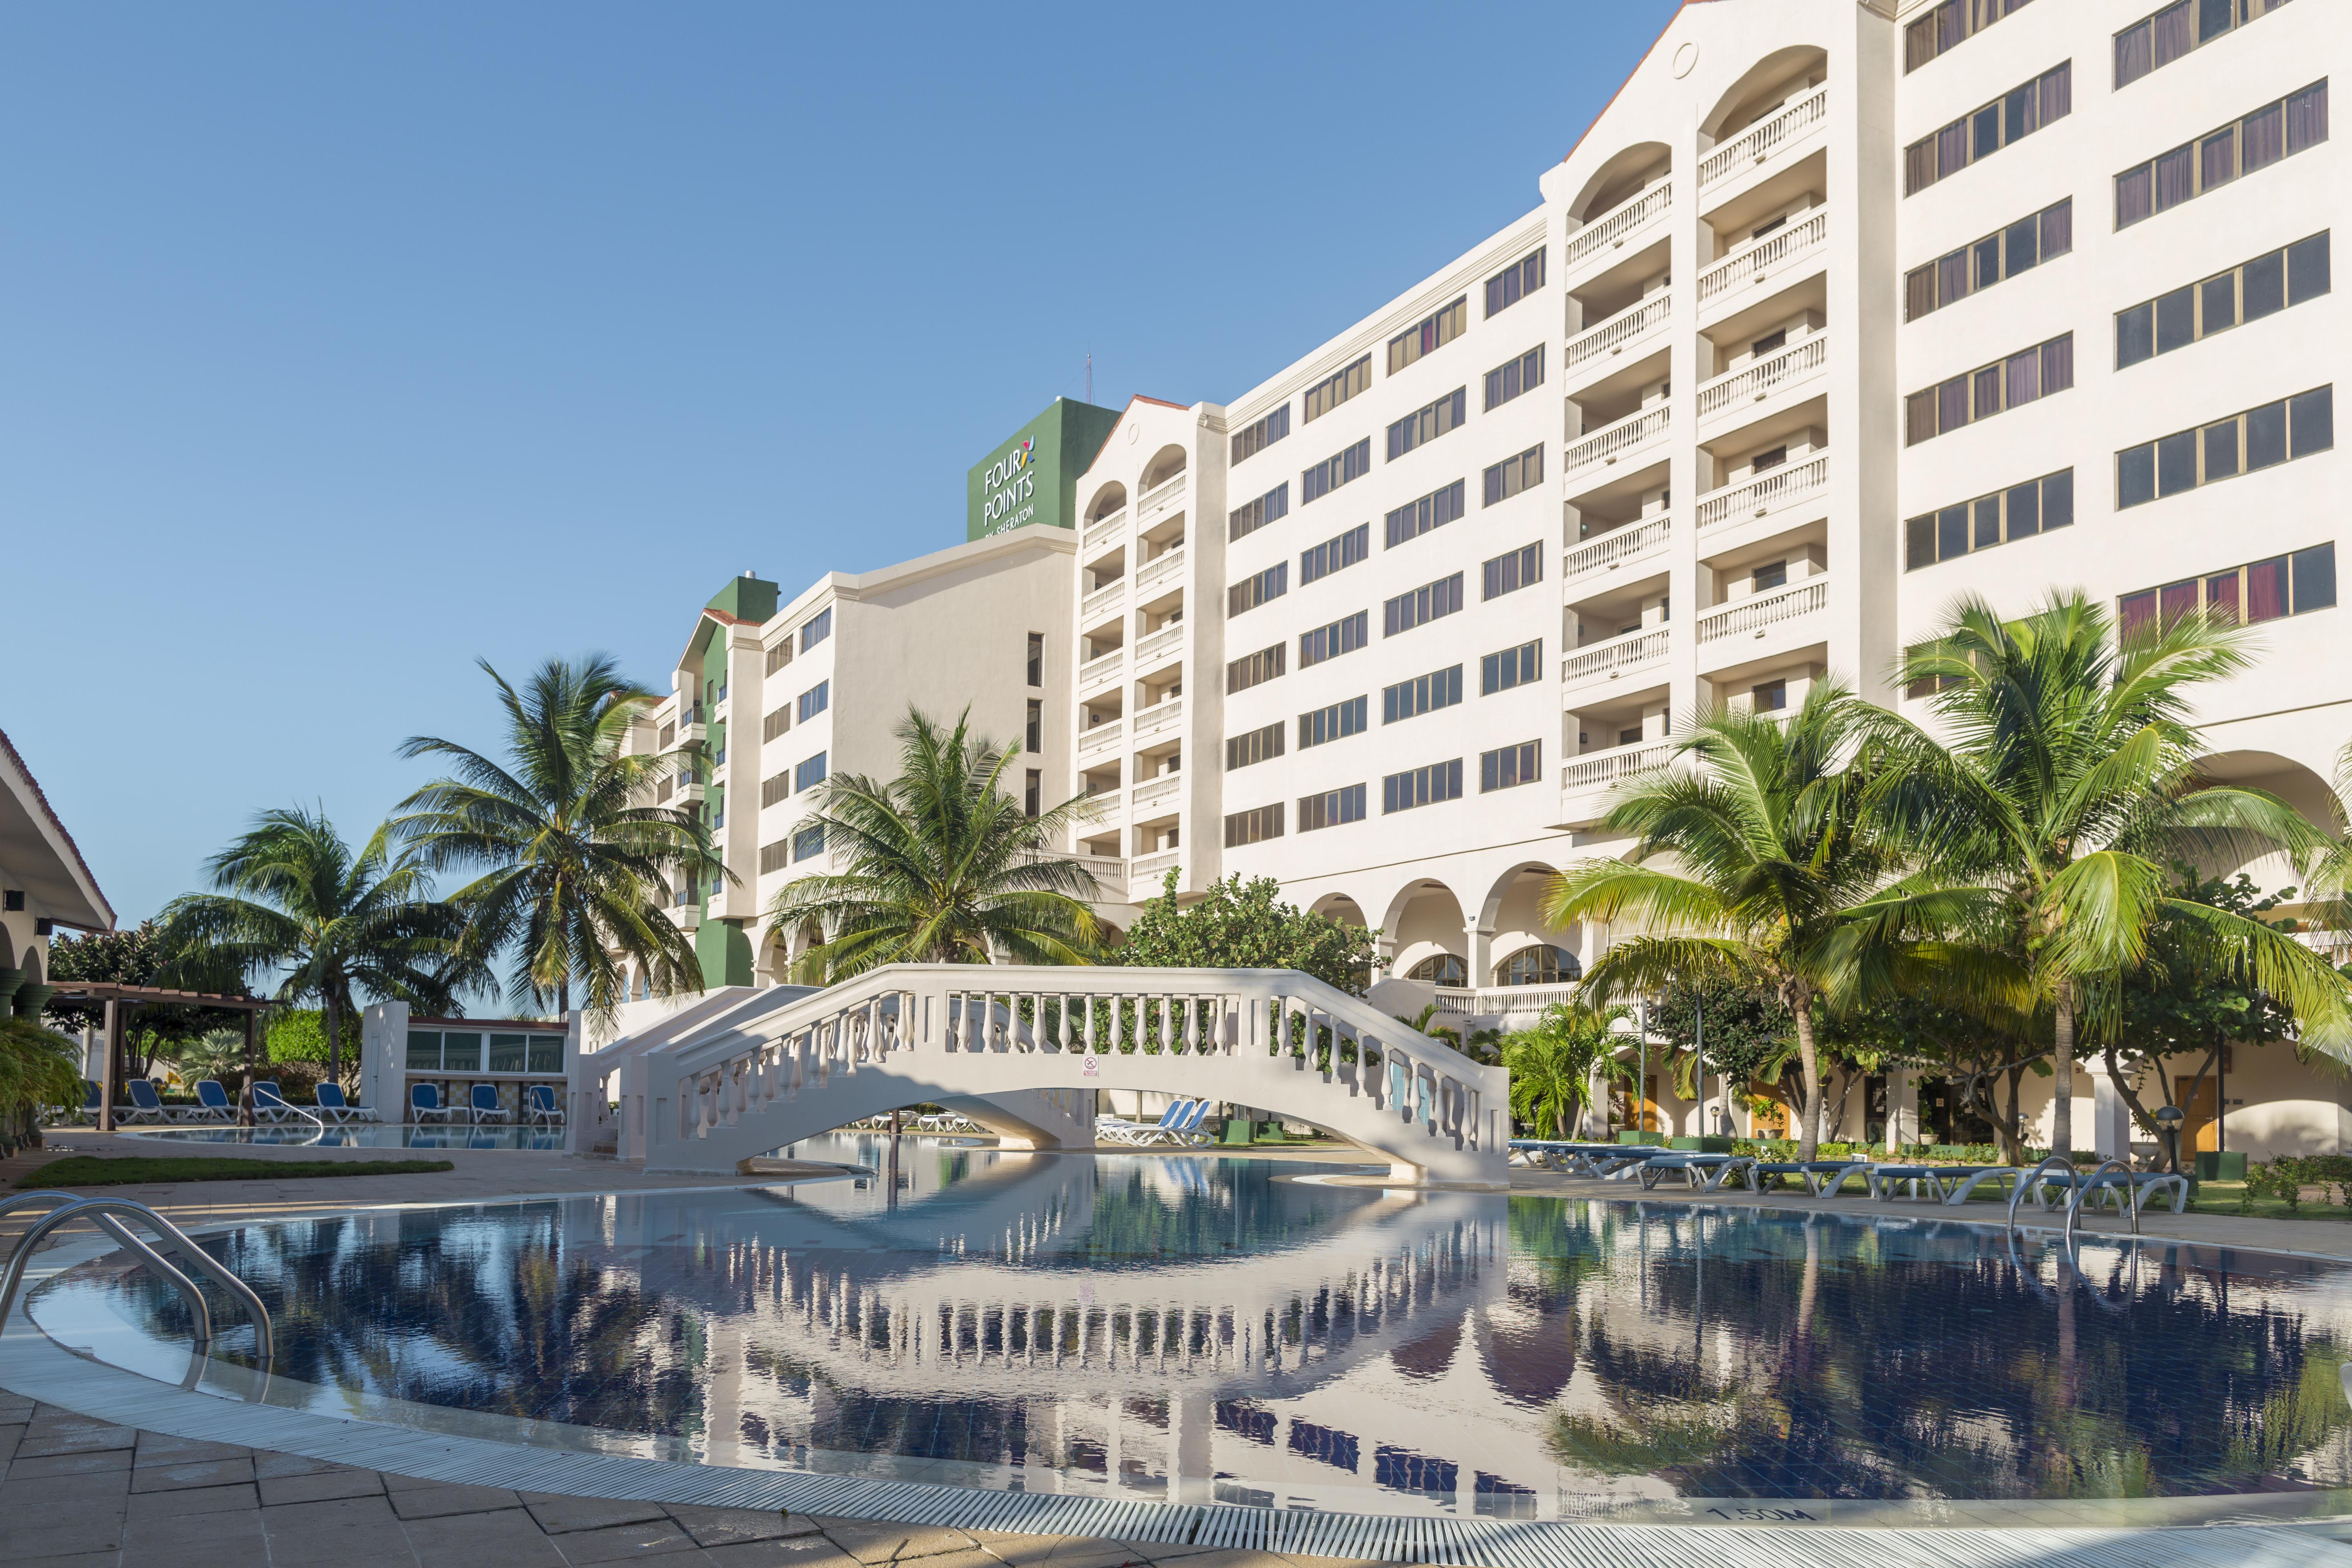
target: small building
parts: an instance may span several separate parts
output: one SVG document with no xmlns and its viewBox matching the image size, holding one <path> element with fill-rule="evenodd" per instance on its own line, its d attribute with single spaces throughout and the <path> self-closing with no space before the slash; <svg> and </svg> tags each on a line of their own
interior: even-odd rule
<svg viewBox="0 0 2352 1568">
<path fill-rule="evenodd" d="M 361 1103 L 371 1106 L 387 1121 L 406 1120 L 411 1087 L 419 1083 L 435 1084 L 444 1105 L 466 1105 L 476 1084 L 488 1083 L 497 1089 L 501 1107 L 519 1117 L 530 1087 L 543 1084 L 554 1089 L 562 1104 L 567 1096 L 569 1068 L 578 1057 L 581 1014 L 575 1010 L 564 1020 L 438 1017 L 413 1015 L 405 1003 L 389 1002 L 366 1007 L 362 1020 Z"/>
</svg>

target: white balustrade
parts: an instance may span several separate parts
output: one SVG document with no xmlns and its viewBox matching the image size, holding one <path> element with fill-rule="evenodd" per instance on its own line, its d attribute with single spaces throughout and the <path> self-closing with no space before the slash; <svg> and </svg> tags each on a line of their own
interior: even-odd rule
<svg viewBox="0 0 2352 1568">
<path fill-rule="evenodd" d="M 1697 622 L 1697 641 L 1702 644 L 1751 632 L 1759 636 L 1772 625 L 1803 616 L 1826 608 L 1828 584 L 1824 578 L 1817 577 L 1703 615 Z"/>
<path fill-rule="evenodd" d="M 1627 633 L 1564 656 L 1561 679 L 1566 682 L 1614 674 L 1663 661 L 1668 650 L 1669 628 L 1663 626 Z"/>
<path fill-rule="evenodd" d="M 1697 392 L 1697 411 L 1700 416 L 1759 401 L 1824 372 L 1828 359 L 1828 335 L 1816 331 L 1765 357 L 1700 385 Z"/>
<path fill-rule="evenodd" d="M 1663 178 L 1608 213 L 1570 234 L 1565 248 L 1565 265 L 1571 267 L 1597 253 L 1622 247 L 1633 234 L 1664 214 L 1672 203 L 1672 184 Z"/>
<path fill-rule="evenodd" d="M 1565 448 L 1562 460 L 1563 473 L 1571 473 L 1597 463 L 1615 463 L 1629 452 L 1662 437 L 1670 424 L 1671 402 L 1663 401 L 1626 416 L 1573 441 Z"/>
<path fill-rule="evenodd" d="M 1139 639 L 1136 646 L 1136 658 L 1139 670 L 1146 668 L 1150 662 L 1181 647 L 1184 625 L 1180 620 Z"/>
<path fill-rule="evenodd" d="M 1502 1016 L 1507 1021 L 1526 1023 L 1554 1004 L 1575 1005 L 1578 988 L 1575 983 L 1468 988 L 1434 987 L 1439 1016 L 1454 1017 Z"/>
<path fill-rule="evenodd" d="M 1701 190 L 1755 165 L 1765 163 L 1826 120 L 1829 86 L 1825 83 L 1708 154 L 1699 164 L 1698 181 Z"/>
<path fill-rule="evenodd" d="M 1124 731 L 1123 719 L 1113 718 L 1083 731 L 1078 741 L 1077 749 L 1082 755 L 1097 752 L 1118 742 Z"/>
<path fill-rule="evenodd" d="M 1119 606 L 1123 602 L 1128 587 L 1127 580 L 1122 577 L 1088 594 L 1082 601 L 1082 616 L 1090 618 L 1108 612 Z"/>
<path fill-rule="evenodd" d="M 1139 710 L 1134 718 L 1134 733 L 1139 738 L 1168 729 L 1177 723 L 1182 716 L 1182 702 L 1181 698 L 1170 698 L 1157 704 Z"/>
<path fill-rule="evenodd" d="M 1120 532 L 1129 521 L 1129 511 L 1123 508 L 1118 510 L 1087 524 L 1083 534 L 1083 546 L 1090 547 Z"/>
<path fill-rule="evenodd" d="M 1702 306 L 1764 279 L 1790 260 L 1800 258 L 1822 245 L 1826 240 L 1827 209 L 1816 208 L 1811 213 L 1757 239 L 1740 245 L 1698 275 L 1697 298 Z"/>
<path fill-rule="evenodd" d="M 1824 453 L 1787 464 L 1701 497 L 1696 507 L 1696 525 L 1701 530 L 1732 521 L 1760 516 L 1826 489 L 1829 457 Z"/>
<path fill-rule="evenodd" d="M 1181 472 L 1143 493 L 1136 506 L 1137 518 L 1140 521 L 1164 509 L 1183 494 L 1187 475 Z"/>
<path fill-rule="evenodd" d="M 1135 575 L 1139 592 L 1176 575 L 1181 570 L 1186 552 L 1181 545 L 1148 562 Z"/>
<path fill-rule="evenodd" d="M 1593 573 L 1613 568 L 1663 547 L 1672 536 L 1671 518 L 1660 516 L 1642 520 L 1614 530 L 1590 543 L 1568 552 L 1563 558 L 1561 571 L 1562 581 L 1572 581 Z"/>
<path fill-rule="evenodd" d="M 1662 742 L 1647 744 L 1626 745 L 1580 756 L 1563 764 L 1561 786 L 1565 792 L 1607 787 L 1623 779 L 1661 769 L 1666 765 L 1675 750 L 1673 742 Z"/>
<path fill-rule="evenodd" d="M 1671 312 L 1671 295 L 1662 291 L 1568 340 L 1562 359 L 1569 369 L 1598 356 L 1621 354 L 1628 344 L 1665 323 Z"/>
<path fill-rule="evenodd" d="M 1094 658 L 1082 665 L 1079 671 L 1079 685 L 1082 689 L 1098 684 L 1104 680 L 1116 678 L 1120 672 L 1125 658 L 1125 648 L 1119 648 Z"/>
<path fill-rule="evenodd" d="M 1174 798 L 1178 795 L 1181 784 L 1181 774 L 1174 774 L 1153 779 L 1135 787 L 1130 795 L 1131 805 L 1138 811 Z"/>
</svg>

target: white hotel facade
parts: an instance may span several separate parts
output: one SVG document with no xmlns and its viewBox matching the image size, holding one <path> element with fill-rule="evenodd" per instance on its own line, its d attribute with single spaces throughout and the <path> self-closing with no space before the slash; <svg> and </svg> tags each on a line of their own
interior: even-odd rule
<svg viewBox="0 0 2352 1568">
<path fill-rule="evenodd" d="M 1538 206 L 1257 386 L 1190 407 L 1136 398 L 1076 478 L 1070 530 L 1031 528 L 961 549 L 1058 587 L 954 618 L 1005 647 L 961 659 L 946 693 L 933 664 L 891 654 L 858 680 L 878 736 L 905 704 L 970 700 L 1001 736 L 1040 702 L 1047 794 L 1092 793 L 1104 813 L 1076 849 L 1133 902 L 1174 871 L 1185 893 L 1233 874 L 1276 877 L 1297 902 L 1380 929 L 1382 973 L 1437 984 L 1449 1009 L 1476 1016 L 1519 1010 L 1595 956 L 1608 931 L 1547 929 L 1536 910 L 1541 879 L 1579 858 L 1622 851 L 1594 828 L 1613 784 L 1664 763 L 1676 724 L 1707 704 L 1790 706 L 1825 672 L 1916 712 L 1886 672 L 1963 592 L 2021 612 L 2053 586 L 2081 586 L 2133 616 L 2223 603 L 2263 625 L 2259 668 L 2208 697 L 2213 773 L 2269 786 L 2324 818 L 2336 753 L 2352 736 L 2352 648 L 2335 603 L 2334 555 L 2346 514 L 2331 385 L 2352 360 L 2352 331 L 2330 283 L 2328 234 L 2347 201 L 2347 163 L 2327 134 L 2327 81 L 2352 37 L 2339 0 L 1960 0 L 1895 7 L 1828 0 L 1696 0 L 1683 7 L 1566 159 L 1539 174 Z M 2345 1090 L 2274 1047 L 2231 1068 L 2231 1147 L 2352 1149 Z M 785 790 L 729 848 L 761 982 L 792 943 L 755 912 L 796 868 L 759 847 L 790 839 L 799 793 Z M 2113 1092 L 2087 1071 L 2077 1087 L 2080 1142 L 2126 1140 Z M 732 739 L 742 789 L 775 770 L 746 721 Z M 824 585 L 736 636 L 754 645 L 812 614 Z M 1897 1077 L 1884 1114 L 1915 1136 L 1921 1090 Z M 846 639 L 832 656 L 838 707 L 851 689 Z M 1662 1093 L 1665 1115 L 1689 1129 L 1697 1111 Z M 1017 638 L 1049 636 L 1043 670 Z"/>
</svg>

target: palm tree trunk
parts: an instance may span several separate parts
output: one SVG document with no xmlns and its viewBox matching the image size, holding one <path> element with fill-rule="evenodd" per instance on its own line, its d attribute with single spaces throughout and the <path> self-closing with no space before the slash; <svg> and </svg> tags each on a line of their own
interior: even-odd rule
<svg viewBox="0 0 2352 1568">
<path fill-rule="evenodd" d="M 329 1049 L 328 1070 L 328 1080 L 340 1084 L 340 1021 L 334 989 L 331 986 L 324 990 L 321 1000 Z"/>
<path fill-rule="evenodd" d="M 558 1020 L 567 1019 L 570 1011 L 569 999 L 569 983 L 568 978 L 559 981 L 557 990 L 558 1012 Z"/>
<path fill-rule="evenodd" d="M 2053 1121 L 2051 1148 L 2054 1155 L 2072 1156 L 2072 1110 L 2074 1054 L 2074 1009 L 2071 983 L 2061 984 L 2054 999 L 2053 1057 L 2054 1079 L 2053 1110 Z"/>
<path fill-rule="evenodd" d="M 1797 1034 L 1804 1100 L 1803 1119 L 1798 1159 L 1804 1162 L 1815 1161 L 1822 1136 L 1824 1098 L 1820 1074 L 1818 1050 L 1810 1007 L 1810 994 L 1801 992 L 1793 999 L 1791 1008 Z"/>
</svg>

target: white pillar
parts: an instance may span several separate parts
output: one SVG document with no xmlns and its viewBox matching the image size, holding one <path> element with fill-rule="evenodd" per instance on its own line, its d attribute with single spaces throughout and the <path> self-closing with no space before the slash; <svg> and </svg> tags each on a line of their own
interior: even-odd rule
<svg viewBox="0 0 2352 1568">
<path fill-rule="evenodd" d="M 2131 1126 L 2129 1109 L 2113 1078 L 2107 1073 L 2104 1060 L 2078 1063 L 2078 1070 L 2092 1078 L 2092 1146 L 2100 1159 L 2130 1159 Z"/>
<path fill-rule="evenodd" d="M 1467 984 L 1474 991 L 1492 986 L 1496 983 L 1491 972 L 1494 931 L 1474 925 L 1466 929 L 1467 952 Z"/>
<path fill-rule="evenodd" d="M 1919 1142 L 1918 1076 L 1914 1069 L 1895 1068 L 1886 1073 L 1886 1094 L 1885 1148 L 1891 1155 L 1902 1142 Z"/>
</svg>

